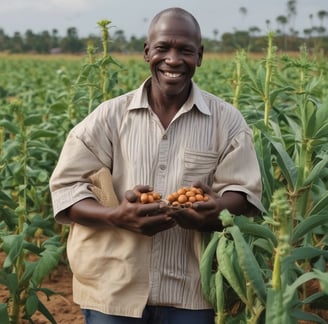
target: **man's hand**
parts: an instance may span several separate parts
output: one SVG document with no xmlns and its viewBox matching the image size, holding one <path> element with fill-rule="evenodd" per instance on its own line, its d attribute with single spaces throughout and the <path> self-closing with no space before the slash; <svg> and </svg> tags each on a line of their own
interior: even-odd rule
<svg viewBox="0 0 328 324">
<path fill-rule="evenodd" d="M 221 197 L 217 197 L 210 187 L 202 183 L 198 182 L 193 185 L 195 187 L 201 188 L 205 194 L 207 194 L 209 198 L 207 202 L 196 202 L 192 204 L 192 207 L 188 208 L 178 208 L 174 209 L 172 208 L 169 214 L 177 223 L 180 226 L 187 229 L 192 229 L 200 231 L 222 231 L 223 227 L 219 217 L 220 212 L 225 209 L 228 209 L 232 214 L 239 215 L 245 213 L 248 207 L 248 203 L 245 194 L 240 192 L 235 192 L 229 191 L 224 193 Z"/>
</svg>

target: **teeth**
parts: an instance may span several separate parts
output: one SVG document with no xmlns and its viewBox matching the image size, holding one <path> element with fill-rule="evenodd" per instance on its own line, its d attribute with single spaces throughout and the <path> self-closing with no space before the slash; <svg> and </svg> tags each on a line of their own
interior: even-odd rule
<svg viewBox="0 0 328 324">
<path fill-rule="evenodd" d="M 179 77 L 180 76 L 182 75 L 179 73 L 175 73 L 165 72 L 164 75 L 168 77 L 175 78 Z"/>
</svg>

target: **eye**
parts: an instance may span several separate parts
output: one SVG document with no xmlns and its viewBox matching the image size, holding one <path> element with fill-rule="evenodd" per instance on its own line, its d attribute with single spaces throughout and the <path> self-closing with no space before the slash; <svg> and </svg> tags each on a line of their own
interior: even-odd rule
<svg viewBox="0 0 328 324">
<path fill-rule="evenodd" d="M 163 52 L 167 51 L 167 47 L 162 45 L 159 45 L 154 48 L 159 52 Z"/>
</svg>

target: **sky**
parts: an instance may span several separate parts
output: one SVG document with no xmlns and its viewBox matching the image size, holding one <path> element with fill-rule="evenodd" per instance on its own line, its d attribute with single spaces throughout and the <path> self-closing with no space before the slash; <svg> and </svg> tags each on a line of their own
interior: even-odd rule
<svg viewBox="0 0 328 324">
<path fill-rule="evenodd" d="M 100 30 L 96 23 L 104 18 L 112 21 L 110 34 L 122 29 L 128 38 L 132 36 L 140 37 L 145 35 L 151 18 L 160 10 L 170 7 L 181 7 L 191 12 L 196 18 L 200 24 L 203 36 L 213 38 L 213 30 L 218 30 L 218 37 L 226 32 L 232 32 L 236 30 L 246 30 L 254 25 L 260 28 L 263 35 L 268 31 L 266 21 L 270 19 L 272 31 L 279 27 L 275 19 L 280 15 L 287 16 L 287 0 L 167 0 L 163 1 L 149 0 L 13 0 L 0 0 L 0 27 L 6 34 L 11 36 L 17 31 L 23 34 L 29 29 L 36 33 L 46 30 L 50 32 L 56 28 L 60 36 L 65 36 L 68 28 L 73 27 L 77 29 L 79 37 L 85 37 L 91 34 L 99 35 Z M 317 12 L 321 10 L 328 11 L 328 0 L 296 0 L 297 15 L 294 24 L 294 29 L 301 32 L 306 28 L 310 28 L 311 22 L 309 16 L 313 14 L 313 25 L 320 26 L 320 21 L 317 17 Z M 241 6 L 247 9 L 246 15 L 240 12 Z M 328 31 L 328 17 L 324 21 L 324 26 Z"/>
</svg>

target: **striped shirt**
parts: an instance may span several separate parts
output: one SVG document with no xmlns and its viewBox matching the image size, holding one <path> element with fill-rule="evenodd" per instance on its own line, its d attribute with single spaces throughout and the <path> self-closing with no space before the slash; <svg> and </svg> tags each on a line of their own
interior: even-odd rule
<svg viewBox="0 0 328 324">
<path fill-rule="evenodd" d="M 240 112 L 234 107 L 213 95 L 199 89 L 194 83 L 189 97 L 166 129 L 162 125 L 159 119 L 148 104 L 147 89 L 150 83 L 150 78 L 136 90 L 103 103 L 97 108 L 71 131 L 66 141 L 58 163 L 50 181 L 55 217 L 58 222 L 70 223 L 65 210 L 73 204 L 82 199 L 94 196 L 89 188 L 88 175 L 105 166 L 109 168 L 112 174 L 113 185 L 119 201 L 123 199 L 125 191 L 139 184 L 149 184 L 164 197 L 182 187 L 191 185 L 196 181 L 201 181 L 209 185 L 219 196 L 226 191 L 237 191 L 245 193 L 250 203 L 261 210 L 261 182 L 260 173 L 252 141 L 252 134 Z M 128 236 L 138 244 L 133 246 L 127 244 L 126 249 L 131 249 L 130 254 L 138 257 L 132 262 L 121 256 L 121 263 L 114 263 L 118 267 L 114 271 L 128 273 L 129 282 L 121 277 L 121 286 L 130 285 L 133 277 L 138 288 L 128 291 L 126 295 L 111 291 L 111 286 L 116 285 L 110 274 L 114 272 L 109 262 L 102 261 L 101 268 L 94 271 L 108 272 L 105 285 L 98 285 L 102 291 L 95 291 L 94 295 L 88 291 L 88 286 L 79 275 L 75 275 L 75 286 L 84 285 L 82 290 L 76 289 L 76 301 L 84 307 L 98 310 L 108 313 L 127 316 L 140 316 L 146 303 L 152 305 L 169 305 L 181 308 L 196 309 L 205 309 L 211 307 L 202 296 L 200 284 L 199 261 L 201 250 L 201 233 L 176 227 L 159 233 L 150 238 L 116 229 L 121 238 Z M 88 239 L 94 242 L 94 249 L 84 261 L 80 257 L 75 271 L 79 271 L 82 262 L 91 262 L 90 255 L 97 254 L 99 245 L 98 238 L 91 235 Z M 103 294 L 102 300 L 96 299 L 96 293 Z M 74 263 L 76 256 L 72 255 L 70 262 Z M 120 258 L 117 252 L 115 259 Z M 137 271 L 138 275 L 130 274 Z M 115 240 L 113 235 L 109 240 Z"/>
</svg>

